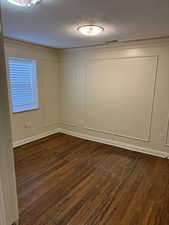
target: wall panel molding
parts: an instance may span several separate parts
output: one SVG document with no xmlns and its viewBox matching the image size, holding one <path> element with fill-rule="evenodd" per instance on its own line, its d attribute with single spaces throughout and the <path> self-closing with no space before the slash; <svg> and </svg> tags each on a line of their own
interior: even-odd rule
<svg viewBox="0 0 169 225">
<path fill-rule="evenodd" d="M 164 145 L 168 147 L 169 147 L 168 138 L 169 140 L 169 118 L 168 116 L 167 124 L 167 128 L 165 137 L 165 141 Z"/>
<path fill-rule="evenodd" d="M 113 56 L 107 57 L 92 57 L 87 60 L 88 62 L 93 61 L 109 60 L 113 60 L 126 59 L 133 59 L 131 58 L 135 59 L 139 58 L 137 59 L 141 58 L 139 59 L 146 58 L 150 58 L 155 57 L 153 58 L 158 58 L 158 55 L 154 54 L 150 55 L 146 55 L 136 56 L 123 56 L 119 57 L 121 56 L 117 57 L 111 57 Z"/>
<path fill-rule="evenodd" d="M 130 150 L 131 151 L 138 152 L 146 154 L 169 159 L 169 153 L 160 151 L 158 151 L 154 149 L 144 147 L 136 146 L 138 145 L 128 144 L 123 142 L 115 141 L 109 139 L 101 138 L 94 136 L 82 133 L 72 131 L 68 129 L 62 129 L 61 127 L 60 132 L 62 133 L 73 136 L 88 140 L 93 141 L 94 141 L 105 144 L 117 147 L 124 149 Z"/>
<path fill-rule="evenodd" d="M 158 70 L 158 62 L 159 60 L 158 55 L 150 55 L 148 56 L 140 56 L 122 57 L 113 57 L 95 58 L 90 58 L 88 61 L 88 63 L 91 63 L 91 61 L 111 60 L 126 59 L 133 59 L 131 58 L 137 59 L 142 58 L 140 59 L 147 58 L 155 58 L 156 62 L 155 71 L 155 77 L 153 87 L 153 93 L 151 105 L 151 110 L 149 124 L 148 133 L 148 137 L 146 138 L 141 138 L 133 136 L 122 134 L 124 133 L 117 133 L 112 131 L 108 131 L 100 129 L 95 129 L 94 127 L 90 127 L 86 125 L 86 120 L 84 117 L 84 129 L 93 131 L 106 134 L 110 134 L 112 135 L 126 138 L 131 139 L 147 142 L 150 142 L 151 138 L 152 123 L 154 108 L 155 94 L 156 90 L 156 86 Z M 85 71 L 85 97 L 84 95 L 85 101 L 84 100 L 85 108 L 85 113 L 87 109 L 86 103 L 87 101 L 86 97 L 87 93 L 86 94 L 87 88 L 87 71 Z"/>
<path fill-rule="evenodd" d="M 123 137 L 128 139 L 132 139 L 141 141 L 148 142 L 150 141 L 150 137 L 146 139 L 144 139 L 132 136 L 128 136 L 126 135 L 113 132 L 109 131 L 102 130 L 91 128 L 86 126 L 84 127 L 87 131 L 88 130 L 94 131 L 99 133 L 110 134 L 116 136 Z"/>
<path fill-rule="evenodd" d="M 61 124 L 67 126 L 73 127 L 77 127 L 77 124 L 73 123 L 65 122 L 67 121 L 62 121 Z"/>
</svg>

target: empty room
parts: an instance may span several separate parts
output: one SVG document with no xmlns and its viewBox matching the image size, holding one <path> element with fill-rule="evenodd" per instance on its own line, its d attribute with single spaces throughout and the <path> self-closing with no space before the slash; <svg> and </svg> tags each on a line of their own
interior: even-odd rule
<svg viewBox="0 0 169 225">
<path fill-rule="evenodd" d="M 1 0 L 0 27 L 1 36 L 0 41 L 0 100 L 1 104 L 0 111 L 0 225 L 169 225 L 169 0 L 84 0 Z"/>
</svg>

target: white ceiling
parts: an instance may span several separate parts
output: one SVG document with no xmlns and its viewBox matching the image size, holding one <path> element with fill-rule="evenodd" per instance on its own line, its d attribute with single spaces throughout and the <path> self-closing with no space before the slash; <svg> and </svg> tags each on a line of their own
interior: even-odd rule
<svg viewBox="0 0 169 225">
<path fill-rule="evenodd" d="M 169 0 L 44 0 L 39 4 L 31 8 L 23 8 L 15 6 L 7 2 L 7 0 L 1 0 L 3 5 L 4 35 L 17 39 L 28 41 L 48 46 L 65 48 L 70 47 L 76 47 L 99 44 L 114 40 L 123 40 L 140 39 L 164 36 L 169 36 Z M 83 36 L 77 31 L 77 27 L 84 24 L 96 24 L 104 27 L 105 31 L 99 36 L 91 37 Z"/>
</svg>

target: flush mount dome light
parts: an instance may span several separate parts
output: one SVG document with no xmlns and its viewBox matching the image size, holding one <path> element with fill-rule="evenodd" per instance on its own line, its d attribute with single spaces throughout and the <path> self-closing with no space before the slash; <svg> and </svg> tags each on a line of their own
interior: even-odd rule
<svg viewBox="0 0 169 225">
<path fill-rule="evenodd" d="M 8 0 L 9 3 L 19 6 L 24 7 L 31 7 L 31 6 L 36 4 L 37 3 L 41 1 L 42 0 Z"/>
<path fill-rule="evenodd" d="M 101 27 L 96 25 L 82 25 L 84 26 L 80 26 L 78 29 L 78 31 L 84 35 L 90 36 L 94 36 L 99 34 L 104 31 L 104 28 Z"/>
</svg>

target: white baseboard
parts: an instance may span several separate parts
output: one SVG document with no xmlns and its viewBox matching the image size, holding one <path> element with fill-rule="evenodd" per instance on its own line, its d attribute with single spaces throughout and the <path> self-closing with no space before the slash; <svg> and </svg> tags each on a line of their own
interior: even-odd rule
<svg viewBox="0 0 169 225">
<path fill-rule="evenodd" d="M 46 132 L 40 134 L 29 138 L 14 142 L 13 144 L 13 148 L 15 148 L 25 144 L 28 144 L 29 143 L 40 139 L 51 135 L 54 134 L 58 133 L 60 132 L 60 128 L 59 128 Z"/>
<path fill-rule="evenodd" d="M 168 158 L 169 160 L 169 153 L 164 152 L 155 150 L 153 149 L 147 148 L 121 142 L 110 140 L 93 136 L 81 133 L 59 128 L 43 133 L 40 134 L 26 139 L 15 142 L 14 141 L 13 148 L 32 142 L 40 139 L 60 132 L 65 134 L 77 137 L 88 140 L 110 145 L 125 149 L 132 151 L 138 152 L 155 156 L 163 158 Z"/>
<path fill-rule="evenodd" d="M 138 152 L 142 153 L 159 157 L 164 158 L 169 158 L 169 153 L 166 153 L 161 151 L 157 151 L 153 149 L 147 148 L 142 147 L 130 144 L 127 144 L 123 142 L 114 141 L 102 138 L 99 138 L 97 137 L 84 134 L 83 133 L 73 132 L 69 130 L 64 129 L 60 129 L 60 132 L 65 134 L 77 137 L 88 140 L 95 141 L 100 143 L 107 144 L 109 145 L 118 147 L 132 151 Z"/>
</svg>

